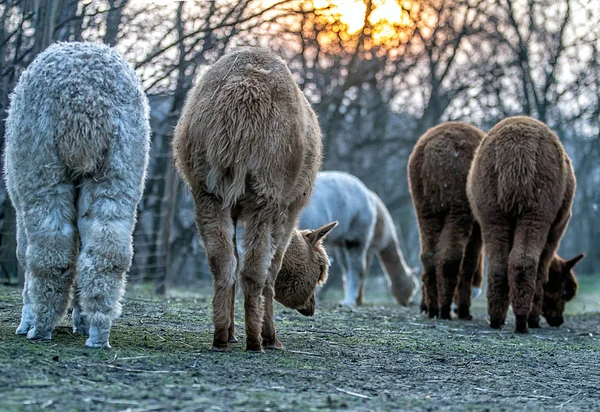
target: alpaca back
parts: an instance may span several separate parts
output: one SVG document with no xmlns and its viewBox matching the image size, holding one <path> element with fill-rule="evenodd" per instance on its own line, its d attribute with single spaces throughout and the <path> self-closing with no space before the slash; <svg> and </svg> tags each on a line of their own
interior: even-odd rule
<svg viewBox="0 0 600 412">
<path fill-rule="evenodd" d="M 338 221 L 338 227 L 327 236 L 326 243 L 340 247 L 361 245 L 365 247 L 370 244 L 377 213 L 375 205 L 367 187 L 356 177 L 345 172 L 333 171 L 324 171 L 318 173 L 309 204 L 303 211 L 300 217 L 299 228 L 304 229 L 314 229 L 334 220 Z"/>
<path fill-rule="evenodd" d="M 475 152 L 483 136 L 483 132 L 470 125 L 459 122 L 448 122 L 431 129 L 419 139 L 409 161 L 409 171 L 412 183 L 415 179 L 420 180 L 422 192 L 426 197 L 432 212 L 439 213 L 448 211 L 452 208 L 463 207 L 468 204 L 465 188 L 469 169 Z"/>
<path fill-rule="evenodd" d="M 178 167 L 193 169 L 193 174 L 204 180 L 209 191 L 221 198 L 225 207 L 233 207 L 248 189 L 260 197 L 282 202 L 287 197 L 295 198 L 309 186 L 304 180 L 313 180 L 320 163 L 320 135 L 316 118 L 306 99 L 299 89 L 285 63 L 277 56 L 265 50 L 256 48 L 240 48 L 218 60 L 204 75 L 191 93 L 176 131 L 174 145 L 177 152 L 181 157 Z M 195 166 L 190 159 L 198 154 L 203 155 L 205 162 Z"/>
<path fill-rule="evenodd" d="M 136 129 L 145 130 L 148 113 L 147 104 L 134 71 L 118 53 L 103 45 L 80 43 L 55 43 L 39 55 L 24 73 L 13 93 L 10 120 L 14 124 L 19 133 L 6 133 L 9 144 L 25 145 L 32 150 L 55 153 L 71 176 L 96 173 L 100 169 L 109 152 L 117 149 L 123 144 L 120 140 L 124 124 L 133 124 Z M 140 101 L 146 106 L 140 106 Z"/>
<path fill-rule="evenodd" d="M 471 177 L 478 182 L 477 190 L 481 191 L 486 190 L 493 198 L 488 200 L 499 206 L 502 212 L 516 215 L 533 211 L 537 213 L 545 213 L 547 208 L 549 218 L 553 219 L 561 204 L 565 193 L 566 183 L 566 155 L 558 138 L 546 125 L 532 118 L 521 116 L 503 120 L 492 128 L 484 140 L 477 154 Z"/>
</svg>

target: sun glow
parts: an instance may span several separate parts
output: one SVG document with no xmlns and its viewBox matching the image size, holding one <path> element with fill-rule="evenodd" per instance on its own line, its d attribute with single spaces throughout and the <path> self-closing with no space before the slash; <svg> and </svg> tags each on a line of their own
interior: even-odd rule
<svg viewBox="0 0 600 412">
<path fill-rule="evenodd" d="M 367 9 L 365 0 L 314 0 L 314 7 L 324 9 L 323 15 L 337 20 L 346 26 L 346 32 L 350 35 L 355 35 L 364 29 L 364 33 L 370 37 L 374 45 L 380 45 L 389 43 L 406 42 L 415 28 L 415 18 L 419 13 L 420 7 L 418 2 L 409 0 L 372 0 L 371 10 L 365 28 L 365 16 Z"/>
</svg>

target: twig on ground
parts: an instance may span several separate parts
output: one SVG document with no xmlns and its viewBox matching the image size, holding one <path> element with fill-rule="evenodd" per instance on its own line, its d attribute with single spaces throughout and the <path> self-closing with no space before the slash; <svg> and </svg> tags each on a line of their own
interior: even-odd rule
<svg viewBox="0 0 600 412">
<path fill-rule="evenodd" d="M 569 398 L 569 399 L 558 406 L 557 409 L 561 409 L 566 405 L 572 401 L 573 401 L 575 397 L 581 394 L 581 390 L 580 392 L 578 392 Z"/>
<path fill-rule="evenodd" d="M 354 396 L 365 399 L 370 399 L 370 397 L 366 395 L 360 394 L 355 392 L 349 391 L 339 388 L 336 387 L 335 389 L 340 392 L 353 396 Z"/>
<path fill-rule="evenodd" d="M 313 356 L 322 357 L 322 355 L 314 353 L 302 351 L 292 350 L 288 350 L 286 351 L 292 353 L 303 354 Z"/>
<path fill-rule="evenodd" d="M 175 374 L 185 374 L 186 372 L 187 371 L 179 370 L 146 370 L 126 368 L 108 364 L 89 364 L 89 366 L 94 366 L 107 367 L 109 368 L 121 370 L 129 372 L 140 373 L 154 373 Z"/>
</svg>

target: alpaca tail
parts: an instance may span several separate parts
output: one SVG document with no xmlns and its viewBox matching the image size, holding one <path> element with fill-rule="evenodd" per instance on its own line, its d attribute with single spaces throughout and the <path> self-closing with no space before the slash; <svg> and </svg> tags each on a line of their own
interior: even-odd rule
<svg viewBox="0 0 600 412">
<path fill-rule="evenodd" d="M 421 175 L 423 180 L 424 192 L 428 194 L 432 207 L 447 208 L 449 205 L 445 203 L 450 201 L 448 194 L 453 192 L 452 184 L 455 179 L 448 175 L 448 167 L 444 167 L 452 161 L 448 158 L 453 156 L 455 152 L 452 143 L 446 140 L 437 139 L 428 142 L 423 155 L 423 161 Z"/>
<path fill-rule="evenodd" d="M 55 124 L 55 142 L 61 162 L 75 175 L 90 174 L 98 170 L 102 165 L 108 149 L 110 141 L 115 133 L 108 102 L 95 93 L 91 93 L 81 85 L 76 82 L 72 82 L 61 92 L 59 114 Z"/>
<path fill-rule="evenodd" d="M 498 141 L 496 149 L 496 156 L 495 171 L 497 175 L 498 195 L 498 203 L 505 213 L 515 212 L 519 213 L 526 209 L 532 198 L 536 194 L 537 154 L 539 150 L 539 141 L 536 139 L 521 140 L 505 139 Z"/>
<path fill-rule="evenodd" d="M 264 162 L 267 155 L 277 156 L 277 153 L 269 153 L 269 148 L 264 146 L 269 137 L 271 120 L 273 79 L 268 68 L 255 67 L 249 64 L 245 68 L 242 75 L 238 73 L 217 89 L 213 98 L 214 112 L 207 130 L 207 157 L 210 167 L 207 179 L 208 189 L 223 200 L 223 207 L 232 207 L 244 195 L 248 175 L 251 170 Z"/>
</svg>

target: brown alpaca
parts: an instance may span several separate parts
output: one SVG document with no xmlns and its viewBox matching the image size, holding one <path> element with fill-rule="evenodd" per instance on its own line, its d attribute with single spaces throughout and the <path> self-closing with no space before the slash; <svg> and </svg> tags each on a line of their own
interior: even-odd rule
<svg viewBox="0 0 600 412">
<path fill-rule="evenodd" d="M 576 293 L 576 282 L 571 270 L 582 255 L 566 263 L 554 255 L 570 218 L 576 183 L 571 163 L 558 138 L 546 125 L 530 117 L 519 116 L 503 120 L 491 129 L 482 142 L 476 154 L 469 174 L 467 190 L 471 206 L 481 227 L 488 261 L 488 310 L 491 328 L 499 328 L 504 324 L 509 302 L 516 317 L 516 332 L 527 333 L 529 327 L 539 327 L 539 319 L 544 307 L 550 324 L 562 324 L 563 298 L 570 299 Z M 551 264 L 553 269 L 546 296 L 544 296 L 544 284 L 548 283 Z"/>
<path fill-rule="evenodd" d="M 443 319 L 451 319 L 451 304 L 456 290 L 457 316 L 462 319 L 471 319 L 470 313 L 471 291 L 474 278 L 481 284 L 481 236 L 479 226 L 474 220 L 466 193 L 466 184 L 468 172 L 475 152 L 484 134 L 479 129 L 461 122 L 447 122 L 429 130 L 419 138 L 409 159 L 408 170 L 410 189 L 420 230 L 423 294 L 424 299 L 422 308 L 426 310 L 430 318 L 438 316 Z"/>
<path fill-rule="evenodd" d="M 313 279 L 312 290 L 326 276 L 329 261 L 320 241 L 336 224 L 331 224 L 311 233 L 294 234 L 299 214 L 307 202 L 321 161 L 321 135 L 316 116 L 294 80 L 285 62 L 265 49 L 244 47 L 223 56 L 206 72 L 190 93 L 175 131 L 173 143 L 175 161 L 194 198 L 197 228 L 203 241 L 214 280 L 213 321 L 215 328 L 212 350 L 227 350 L 234 337 L 233 310 L 237 272 L 239 268 L 244 295 L 246 350 L 262 351 L 262 347 L 280 349 L 273 323 L 274 285 L 290 240 L 294 239 L 312 259 L 303 261 L 305 274 L 292 271 L 293 275 Z M 235 227 L 238 220 L 245 224 L 242 260 L 238 259 L 235 241 Z M 284 267 L 293 269 L 298 259 L 294 259 Z M 308 310 L 303 300 L 301 310 Z M 319 277 L 313 276 L 313 271 L 319 271 Z M 278 296 L 284 302 L 285 296 Z"/>
</svg>

